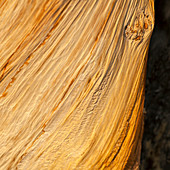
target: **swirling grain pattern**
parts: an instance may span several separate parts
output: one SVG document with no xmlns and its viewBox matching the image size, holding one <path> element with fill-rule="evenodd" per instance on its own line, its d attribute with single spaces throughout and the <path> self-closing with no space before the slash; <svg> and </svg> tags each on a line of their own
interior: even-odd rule
<svg viewBox="0 0 170 170">
<path fill-rule="evenodd" d="M 0 170 L 10 169 L 33 170 L 54 169 L 58 170 L 63 169 L 111 169 L 115 170 L 128 169 L 137 169 L 139 165 L 141 140 L 143 129 L 143 115 L 144 93 L 145 75 L 148 47 L 154 24 L 154 13 L 153 0 L 32 0 L 0 0 L 0 122 Z"/>
</svg>

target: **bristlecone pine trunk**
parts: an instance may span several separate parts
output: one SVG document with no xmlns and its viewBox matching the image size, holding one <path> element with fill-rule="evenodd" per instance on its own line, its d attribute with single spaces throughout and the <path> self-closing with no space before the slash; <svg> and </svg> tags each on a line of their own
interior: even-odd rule
<svg viewBox="0 0 170 170">
<path fill-rule="evenodd" d="M 143 114 L 145 77 L 148 48 L 154 25 L 154 0 L 148 0 L 0 0 L 0 7 L 0 127 L 0 170 L 10 170 L 42 170 L 46 169 L 57 170 L 77 169 L 84 170 L 111 169 L 115 170 L 130 169 L 138 169 L 140 162 L 140 154 L 143 129 Z"/>
</svg>

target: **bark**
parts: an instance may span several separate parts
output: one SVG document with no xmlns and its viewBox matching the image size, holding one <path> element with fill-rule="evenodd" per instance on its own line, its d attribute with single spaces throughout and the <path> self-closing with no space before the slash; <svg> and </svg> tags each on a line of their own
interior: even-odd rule
<svg viewBox="0 0 170 170">
<path fill-rule="evenodd" d="M 41 1 L 19 0 L 0 0 L 0 7 L 0 101 L 0 169 L 75 169 L 113 169 L 117 170 L 126 169 L 138 169 L 139 165 L 142 135 L 143 131 L 143 116 L 145 73 L 149 43 L 154 25 L 154 0 L 45 0 Z"/>
</svg>

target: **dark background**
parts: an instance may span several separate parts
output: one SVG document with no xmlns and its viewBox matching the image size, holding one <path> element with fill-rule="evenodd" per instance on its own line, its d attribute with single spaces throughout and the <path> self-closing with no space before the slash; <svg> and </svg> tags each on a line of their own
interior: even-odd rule
<svg viewBox="0 0 170 170">
<path fill-rule="evenodd" d="M 141 165 L 140 170 L 170 170 L 170 0 L 155 0 L 155 27 L 152 35 L 148 57 L 147 73 L 146 82 L 146 88 L 145 109 L 146 111 L 145 116 L 145 120 L 144 133 L 142 147 Z"/>
</svg>

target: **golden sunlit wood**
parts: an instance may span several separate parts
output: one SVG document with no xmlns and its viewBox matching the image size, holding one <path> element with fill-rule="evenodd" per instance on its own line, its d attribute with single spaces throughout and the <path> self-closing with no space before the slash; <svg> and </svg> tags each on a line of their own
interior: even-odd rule
<svg viewBox="0 0 170 170">
<path fill-rule="evenodd" d="M 0 170 L 10 169 L 29 170 L 41 170 L 48 169 L 55 170 L 78 169 L 82 170 L 95 169 L 111 169 L 115 170 L 130 169 L 138 169 L 140 161 L 141 142 L 143 130 L 143 113 L 145 76 L 148 48 L 154 25 L 154 0 L 0 0 L 0 122 Z"/>
</svg>

